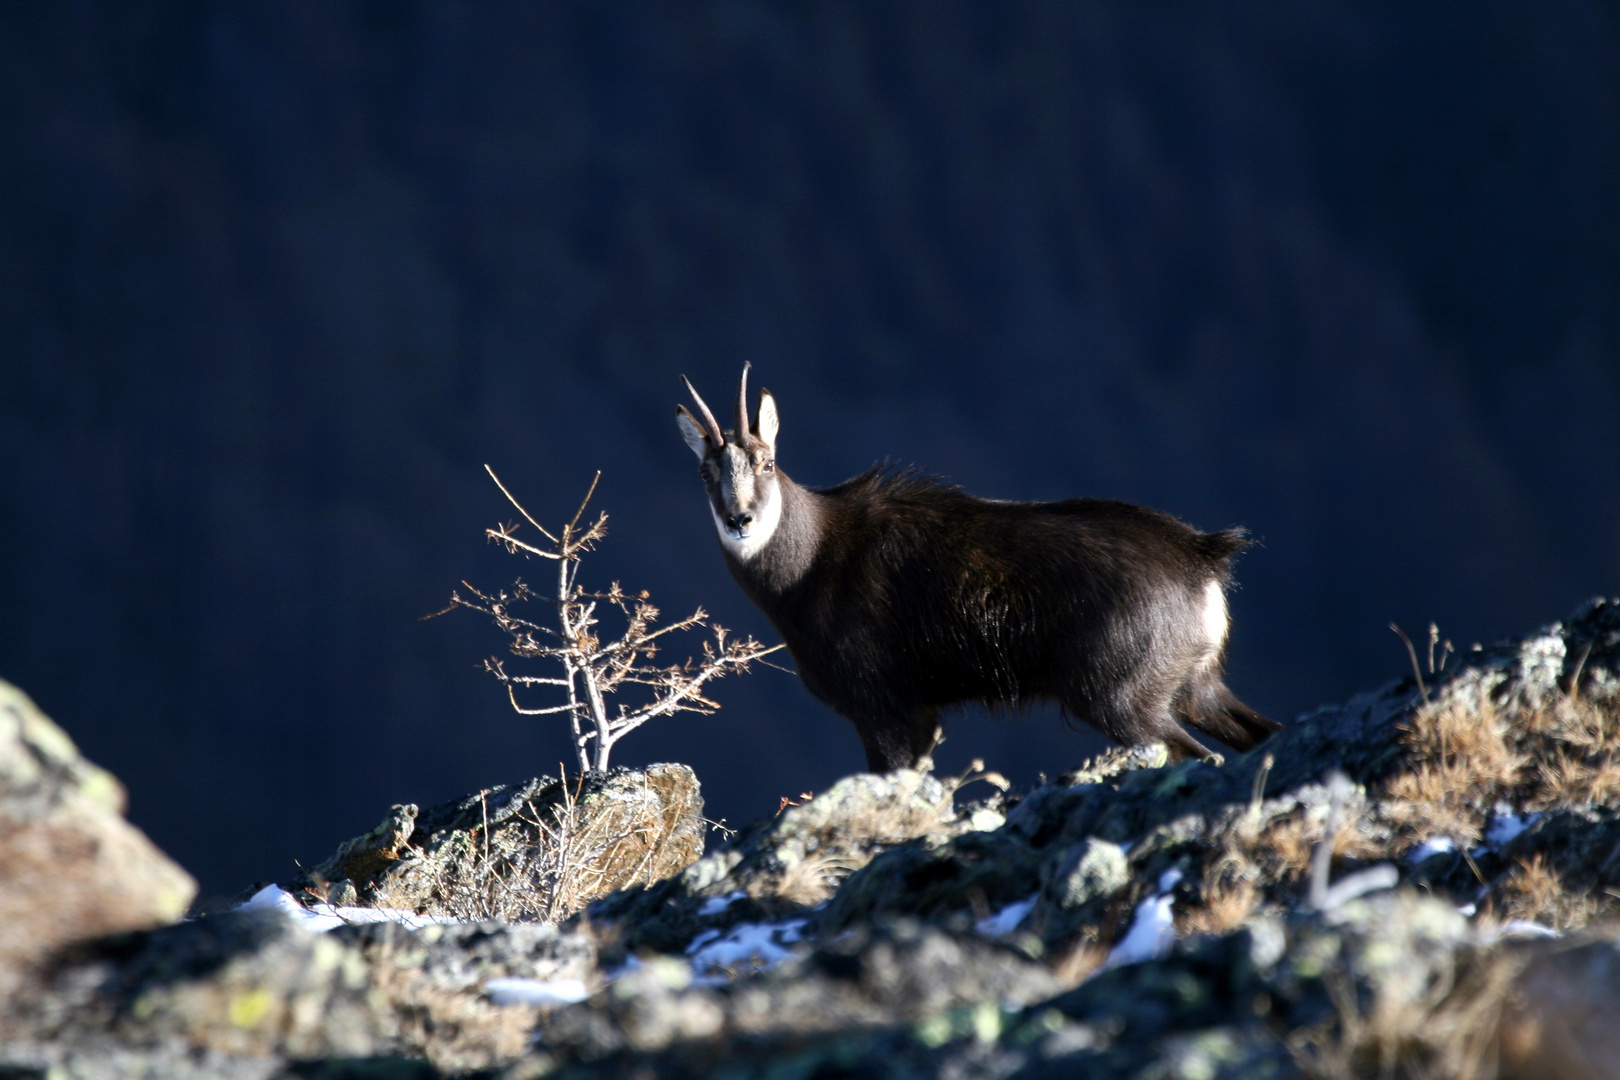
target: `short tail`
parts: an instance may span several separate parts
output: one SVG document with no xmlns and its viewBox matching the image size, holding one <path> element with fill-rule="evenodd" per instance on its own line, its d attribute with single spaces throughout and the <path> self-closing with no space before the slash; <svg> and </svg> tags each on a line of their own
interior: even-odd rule
<svg viewBox="0 0 1620 1080">
<path fill-rule="evenodd" d="M 1195 542 L 1198 551 L 1212 562 L 1225 562 L 1238 553 L 1254 545 L 1258 542 L 1250 538 L 1243 528 L 1231 528 L 1217 532 L 1200 534 Z"/>
<path fill-rule="evenodd" d="M 1282 725 L 1257 712 L 1238 699 L 1219 679 L 1214 678 L 1191 690 L 1185 705 L 1185 721 L 1194 728 L 1241 752 L 1251 749 L 1280 729 Z"/>
</svg>

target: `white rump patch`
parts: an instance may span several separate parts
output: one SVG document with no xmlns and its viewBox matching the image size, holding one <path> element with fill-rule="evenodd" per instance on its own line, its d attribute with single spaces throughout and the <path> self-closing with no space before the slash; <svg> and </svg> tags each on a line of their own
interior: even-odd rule
<svg viewBox="0 0 1620 1080">
<path fill-rule="evenodd" d="M 1219 650 L 1224 644 L 1229 626 L 1229 616 L 1223 587 L 1219 581 L 1212 580 L 1206 584 L 1203 622 L 1206 635 L 1213 648 Z"/>
<path fill-rule="evenodd" d="M 728 528 L 711 501 L 710 508 L 723 547 L 742 563 L 752 560 L 769 541 L 779 525 L 782 511 L 782 500 L 778 486 L 771 484 L 769 490 L 769 496 L 757 506 L 754 519 L 743 533 L 739 534 Z"/>
</svg>

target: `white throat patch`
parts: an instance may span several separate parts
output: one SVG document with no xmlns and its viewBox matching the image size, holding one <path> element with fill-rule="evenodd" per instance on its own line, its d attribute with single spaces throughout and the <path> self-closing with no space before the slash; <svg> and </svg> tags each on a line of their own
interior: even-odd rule
<svg viewBox="0 0 1620 1080">
<path fill-rule="evenodd" d="M 782 511 L 782 500 L 779 487 L 773 483 L 769 490 L 769 497 L 759 503 L 753 520 L 741 536 L 727 527 L 710 501 L 710 508 L 722 546 L 742 563 L 752 560 L 769 541 L 779 525 Z"/>
</svg>

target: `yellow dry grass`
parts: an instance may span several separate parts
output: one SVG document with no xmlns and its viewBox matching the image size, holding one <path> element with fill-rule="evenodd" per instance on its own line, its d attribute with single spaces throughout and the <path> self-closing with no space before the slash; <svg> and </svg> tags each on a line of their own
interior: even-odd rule
<svg viewBox="0 0 1620 1080">
<path fill-rule="evenodd" d="M 1433 836 L 1449 836 L 1465 849 L 1480 842 L 1485 824 L 1500 800 L 1525 812 L 1610 804 L 1620 800 L 1620 704 L 1597 702 L 1569 692 L 1530 705 L 1513 699 L 1499 704 L 1483 693 L 1471 707 L 1461 695 L 1442 699 L 1417 710 L 1399 733 L 1406 755 L 1403 769 L 1386 781 L 1382 811 L 1409 845 Z M 1524 860 L 1496 885 L 1486 919 L 1529 919 L 1564 929 L 1582 926 L 1606 906 L 1604 898 L 1566 889 L 1554 860 L 1540 852 Z"/>
<path fill-rule="evenodd" d="M 479 829 L 459 836 L 451 847 L 408 879 L 384 874 L 378 881 L 372 905 L 465 920 L 497 919 L 507 921 L 538 920 L 557 924 L 614 889 L 627 884 L 651 884 L 656 876 L 651 870 L 668 823 L 652 816 L 629 814 L 583 814 L 565 784 L 563 800 L 544 808 L 528 804 L 503 827 Z"/>
<path fill-rule="evenodd" d="M 773 894 L 787 901 L 811 907 L 830 899 L 845 878 L 867 861 L 847 852 L 836 850 L 818 850 L 807 855 L 785 870 L 774 882 Z"/>
<path fill-rule="evenodd" d="M 1526 744 L 1535 762 L 1526 805 L 1533 810 L 1559 806 L 1605 804 L 1620 798 L 1620 708 L 1614 703 L 1605 704 L 1565 694 L 1533 710 L 1525 710 L 1521 721 Z"/>
<path fill-rule="evenodd" d="M 1538 851 L 1529 857 L 1520 859 L 1513 871 L 1494 891 L 1492 908 L 1486 917 L 1488 921 L 1527 920 L 1541 923 L 1562 931 L 1585 927 L 1604 906 L 1603 899 L 1581 890 L 1566 889 L 1560 875 Z"/>
<path fill-rule="evenodd" d="M 1078 940 L 1054 956 L 1051 963 L 1052 970 L 1062 986 L 1071 988 L 1085 981 L 1105 963 L 1109 954 L 1108 948 L 1093 940 Z"/>
<path fill-rule="evenodd" d="M 1432 835 L 1448 835 L 1461 844 L 1477 844 L 1491 806 L 1520 785 L 1529 758 L 1510 742 L 1508 719 L 1487 697 L 1481 707 L 1471 708 L 1460 699 L 1447 699 L 1419 708 L 1400 730 L 1401 741 L 1407 752 L 1407 767 L 1385 782 L 1385 814 L 1415 842 Z"/>
<path fill-rule="evenodd" d="M 1203 904 L 1186 911 L 1178 918 L 1178 931 L 1181 935 L 1198 934 L 1221 935 L 1241 925 L 1253 912 L 1260 902 L 1261 893 L 1252 881 L 1243 877 L 1232 877 L 1205 884 Z"/>
<path fill-rule="evenodd" d="M 1337 1014 L 1335 1021 L 1293 1033 L 1289 1041 L 1304 1075 L 1315 1080 L 1362 1080 L 1367 1077 L 1388 1077 L 1403 1080 L 1494 1080 L 1498 1075 L 1500 1020 L 1525 962 L 1516 954 L 1498 951 L 1438 978 L 1418 1001 L 1403 996 L 1379 995 L 1364 1003 L 1344 980 L 1329 984 Z"/>
</svg>

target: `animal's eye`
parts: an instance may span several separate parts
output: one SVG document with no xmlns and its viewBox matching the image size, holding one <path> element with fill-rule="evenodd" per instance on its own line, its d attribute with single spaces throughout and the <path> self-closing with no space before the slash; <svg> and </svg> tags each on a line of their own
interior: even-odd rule
<svg viewBox="0 0 1620 1080">
<path fill-rule="evenodd" d="M 706 485 L 712 485 L 714 481 L 714 476 L 712 470 L 706 466 L 700 468 L 700 477 Z"/>
<path fill-rule="evenodd" d="M 775 465 L 773 459 L 765 459 L 761 465 L 761 471 L 764 473 L 773 473 Z"/>
</svg>

